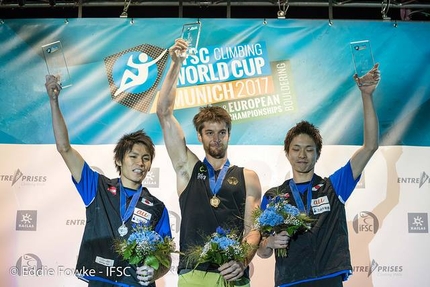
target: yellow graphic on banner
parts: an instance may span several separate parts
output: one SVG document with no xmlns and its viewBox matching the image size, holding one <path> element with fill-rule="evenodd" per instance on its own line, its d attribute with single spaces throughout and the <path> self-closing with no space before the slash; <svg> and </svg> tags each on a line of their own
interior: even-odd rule
<svg viewBox="0 0 430 287">
<path fill-rule="evenodd" d="M 229 112 L 233 121 L 246 121 L 289 113 L 293 113 L 297 111 L 297 103 L 290 63 L 289 60 L 271 61 L 271 75 L 221 82 L 187 86 L 187 87 L 177 87 L 174 109 L 178 110 L 209 105 L 216 105 L 221 106 Z M 152 105 L 151 113 L 155 113 L 158 93 Z"/>
<path fill-rule="evenodd" d="M 272 76 L 263 76 L 265 77 L 260 77 L 236 80 L 237 81 L 224 82 L 202 85 L 177 88 L 177 92 L 174 109 L 182 109 L 195 107 L 237 100 L 250 98 L 262 95 L 272 94 L 275 92 Z M 155 112 L 157 100 L 160 92 L 158 92 L 151 108 L 151 113 Z"/>
</svg>

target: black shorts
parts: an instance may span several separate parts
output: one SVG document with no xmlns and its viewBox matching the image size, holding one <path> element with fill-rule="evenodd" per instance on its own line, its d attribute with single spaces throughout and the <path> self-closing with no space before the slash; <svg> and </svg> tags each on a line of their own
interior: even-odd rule
<svg viewBox="0 0 430 287">
<path fill-rule="evenodd" d="M 294 285 L 294 287 L 342 287 L 343 285 L 342 281 L 343 283 L 342 276 L 341 275 L 334 277 L 325 279 L 307 282 Z"/>
</svg>

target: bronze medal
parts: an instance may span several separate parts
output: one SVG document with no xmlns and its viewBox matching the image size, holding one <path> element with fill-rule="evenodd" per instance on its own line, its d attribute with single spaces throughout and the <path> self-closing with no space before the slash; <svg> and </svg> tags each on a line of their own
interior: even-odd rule
<svg viewBox="0 0 430 287">
<path fill-rule="evenodd" d="M 211 207 L 212 205 L 215 209 L 216 208 L 218 207 L 220 203 L 220 199 L 214 195 L 210 200 Z"/>
</svg>

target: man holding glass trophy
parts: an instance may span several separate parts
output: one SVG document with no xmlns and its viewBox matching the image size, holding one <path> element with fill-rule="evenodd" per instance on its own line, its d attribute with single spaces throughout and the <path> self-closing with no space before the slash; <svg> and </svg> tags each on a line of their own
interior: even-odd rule
<svg viewBox="0 0 430 287">
<path fill-rule="evenodd" d="M 182 65 L 187 56 L 197 53 L 200 23 L 184 25 L 180 39 L 176 39 L 169 51 L 171 62 L 159 93 L 157 105 L 157 114 L 163 131 L 164 143 L 176 173 L 176 186 L 181 214 L 180 238 L 179 243 L 181 252 L 178 265 L 178 287 L 236 286 L 245 287 L 250 287 L 249 265 L 256 252 L 260 238 L 259 231 L 252 229 L 252 212 L 259 207 L 261 199 L 261 186 L 257 174 L 252 170 L 234 165 L 230 165 L 227 154 L 231 128 L 231 117 L 225 109 L 219 106 L 211 105 L 200 107 L 199 112 L 193 117 L 193 124 L 197 133 L 197 137 L 205 152 L 205 157 L 201 160 L 186 144 L 185 134 L 178 120 L 174 114 L 175 101 L 177 94 L 177 84 Z M 220 228 L 231 230 L 238 238 L 238 242 L 244 242 L 251 247 L 233 259 L 224 257 L 218 261 L 212 258 L 196 259 L 206 252 L 200 252 L 207 247 L 208 238 Z"/>
<path fill-rule="evenodd" d="M 187 42 L 188 46 L 188 47 L 187 51 L 182 52 L 181 57 L 186 58 L 189 54 L 193 55 L 197 54 L 197 51 L 200 34 L 201 26 L 201 22 L 197 22 L 195 23 L 184 24 L 183 27 L 181 37 L 183 39 Z"/>
<path fill-rule="evenodd" d="M 359 41 L 350 42 L 350 45 L 356 74 L 358 77 L 362 77 L 374 67 L 374 61 L 369 40 L 365 40 Z"/>
<path fill-rule="evenodd" d="M 48 72 L 48 75 L 52 75 L 56 77 L 59 85 L 63 88 L 67 88 L 67 87 L 71 86 L 70 76 L 67 64 L 65 58 L 62 45 L 60 41 L 56 41 L 42 46 L 42 49 L 44 57 Z"/>
</svg>

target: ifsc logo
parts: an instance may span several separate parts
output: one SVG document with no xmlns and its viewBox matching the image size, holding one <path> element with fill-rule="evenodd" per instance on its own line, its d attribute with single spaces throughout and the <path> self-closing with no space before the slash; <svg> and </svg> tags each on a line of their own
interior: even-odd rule
<svg viewBox="0 0 430 287">
<path fill-rule="evenodd" d="M 22 256 L 17 260 L 16 265 L 10 268 L 10 274 L 16 276 L 40 276 L 43 269 L 43 266 L 40 258 L 36 255 L 32 253 L 27 253 Z"/>
<path fill-rule="evenodd" d="M 371 233 L 376 234 L 379 229 L 379 221 L 377 217 L 371 212 L 365 211 L 361 211 L 354 217 L 353 224 L 353 228 L 356 234 L 363 232 L 366 233 Z"/>
<path fill-rule="evenodd" d="M 161 79 L 168 57 L 168 50 L 147 44 L 143 44 L 123 51 L 107 57 L 104 60 L 112 99 L 117 102 L 125 106 L 145 113 L 149 112 L 155 97 L 157 87 Z"/>
</svg>

